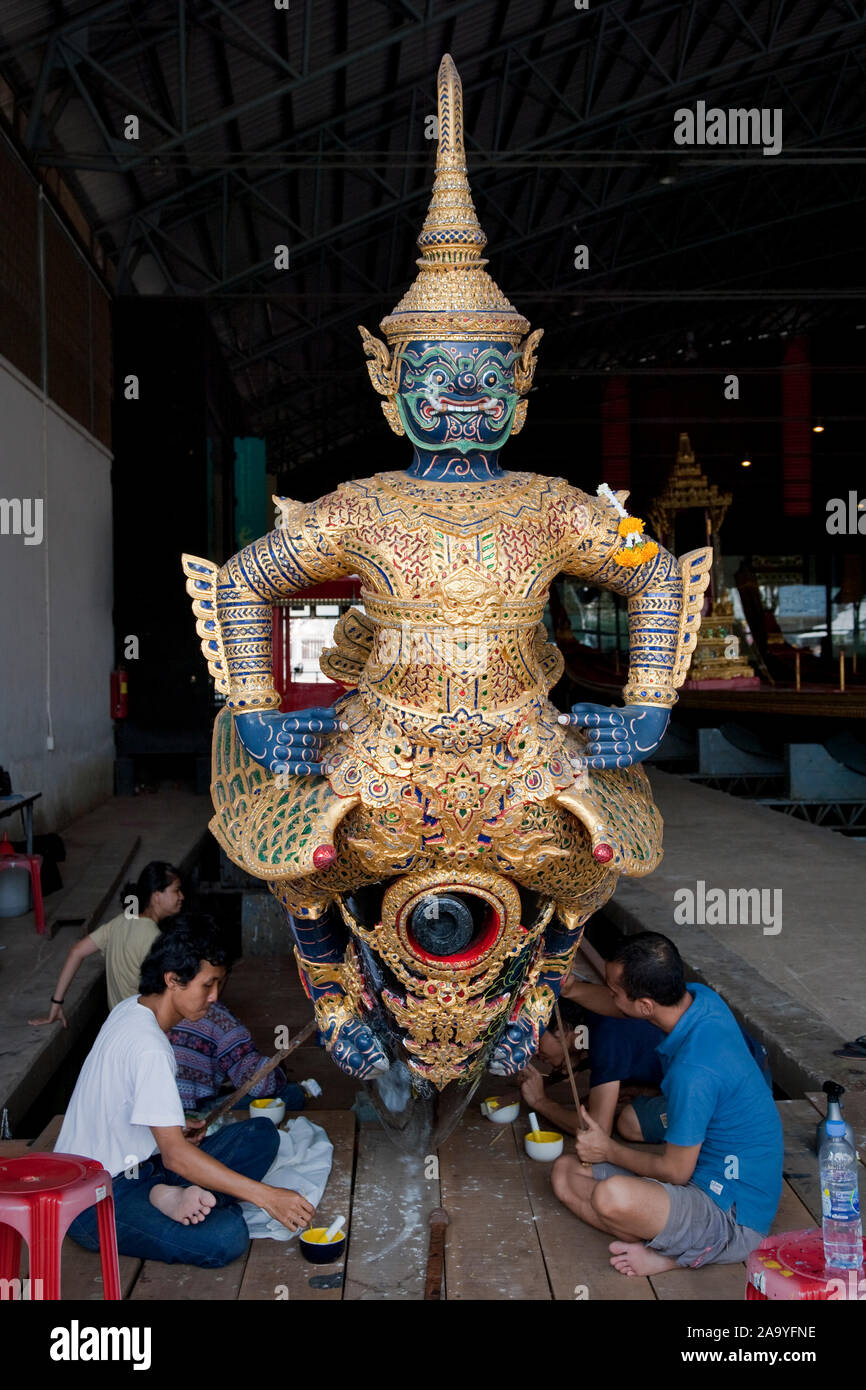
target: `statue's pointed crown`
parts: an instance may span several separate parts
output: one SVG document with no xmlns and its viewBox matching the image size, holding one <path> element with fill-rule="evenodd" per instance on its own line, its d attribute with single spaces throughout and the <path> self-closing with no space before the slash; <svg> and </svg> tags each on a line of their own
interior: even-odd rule
<svg viewBox="0 0 866 1390">
<path fill-rule="evenodd" d="M 455 337 L 513 340 L 516 345 L 529 330 L 529 322 L 516 311 L 484 268 L 487 263 L 481 254 L 487 242 L 474 207 L 468 180 L 463 135 L 462 83 L 450 53 L 443 55 L 438 74 L 438 149 L 432 200 L 417 244 L 423 254 L 417 262 L 420 273 L 390 315 L 381 321 L 381 330 L 391 340 Z"/>
</svg>

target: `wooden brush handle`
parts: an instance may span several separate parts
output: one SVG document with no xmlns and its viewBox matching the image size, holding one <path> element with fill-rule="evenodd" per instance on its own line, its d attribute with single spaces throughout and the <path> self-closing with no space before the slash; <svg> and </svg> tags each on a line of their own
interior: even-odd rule
<svg viewBox="0 0 866 1390">
<path fill-rule="evenodd" d="M 564 1055 L 566 1068 L 571 1089 L 576 1112 L 576 1122 L 579 1132 L 587 1128 L 583 1120 L 580 1102 L 575 1080 L 568 1047 L 565 1037 L 558 999 L 554 1004 L 554 1009 Z"/>
</svg>

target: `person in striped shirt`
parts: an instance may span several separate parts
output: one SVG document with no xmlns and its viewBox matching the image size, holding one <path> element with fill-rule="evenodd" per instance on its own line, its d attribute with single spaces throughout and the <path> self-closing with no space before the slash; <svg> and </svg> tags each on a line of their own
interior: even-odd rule
<svg viewBox="0 0 866 1390">
<path fill-rule="evenodd" d="M 208 1108 L 208 1101 L 218 1102 L 220 1089 L 227 1083 L 233 1088 L 241 1086 L 266 1059 L 257 1049 L 248 1030 L 220 1001 L 210 1004 L 205 1017 L 194 1021 L 185 1019 L 169 1030 L 168 1037 L 174 1051 L 177 1065 L 177 1085 L 185 1112 Z M 277 1067 L 256 1084 L 238 1106 L 247 1107 L 251 1100 L 274 1097 L 283 1100 L 290 1112 L 304 1108 L 306 1095 L 301 1086 L 289 1081 L 282 1067 Z"/>
</svg>

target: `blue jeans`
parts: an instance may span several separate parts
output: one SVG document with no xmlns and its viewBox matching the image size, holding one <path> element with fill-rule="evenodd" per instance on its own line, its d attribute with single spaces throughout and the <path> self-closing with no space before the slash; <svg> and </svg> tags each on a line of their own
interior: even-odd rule
<svg viewBox="0 0 866 1390">
<path fill-rule="evenodd" d="M 122 1255 L 170 1263 L 179 1262 L 214 1269 L 231 1263 L 246 1251 L 250 1238 L 238 1200 L 215 1191 L 216 1204 L 201 1223 L 186 1226 L 164 1215 L 148 1200 L 151 1189 L 159 1183 L 182 1186 L 191 1185 L 188 1180 L 165 1168 L 158 1153 L 140 1165 L 137 1178 L 116 1175 L 113 1182 L 118 1251 Z M 273 1122 L 263 1117 L 224 1127 L 198 1147 L 240 1175 L 260 1181 L 276 1157 L 280 1135 Z M 94 1251 L 99 1249 L 95 1206 L 81 1213 L 69 1227 L 69 1235 L 83 1248 Z"/>
</svg>

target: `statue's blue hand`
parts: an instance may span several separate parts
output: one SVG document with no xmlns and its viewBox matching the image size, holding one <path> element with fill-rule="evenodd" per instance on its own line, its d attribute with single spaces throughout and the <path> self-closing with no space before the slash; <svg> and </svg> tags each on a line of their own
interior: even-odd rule
<svg viewBox="0 0 866 1390">
<path fill-rule="evenodd" d="M 337 1066 L 348 1075 L 360 1079 L 371 1079 L 389 1070 L 390 1063 L 379 1041 L 371 1029 L 359 1020 L 349 1020 L 336 1029 L 333 1026 L 322 1033 L 323 1040 Z"/>
<path fill-rule="evenodd" d="M 571 715 L 561 715 L 558 722 L 583 728 L 587 730 L 586 757 L 588 766 L 594 769 L 623 768 L 644 760 L 660 746 L 669 721 L 669 713 L 667 709 L 638 705 L 633 705 L 617 708 L 587 703 L 578 703 L 573 706 Z"/>
<path fill-rule="evenodd" d="M 331 707 L 314 707 L 288 714 L 270 711 L 244 712 L 235 715 L 235 725 L 238 736 L 252 758 L 273 773 L 284 772 L 299 776 L 323 774 L 322 748 L 325 738 L 342 726 Z"/>
<path fill-rule="evenodd" d="M 500 1076 L 513 1076 L 526 1068 L 538 1050 L 541 1028 L 530 1016 L 519 1017 L 505 1029 L 494 1050 L 488 1068 L 492 1074 Z"/>
</svg>

